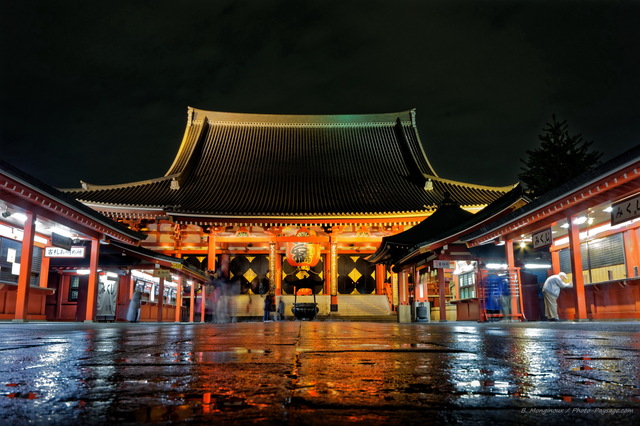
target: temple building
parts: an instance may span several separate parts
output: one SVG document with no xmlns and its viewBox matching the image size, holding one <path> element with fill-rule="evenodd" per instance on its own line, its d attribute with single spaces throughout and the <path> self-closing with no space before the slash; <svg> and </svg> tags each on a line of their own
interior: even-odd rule
<svg viewBox="0 0 640 426">
<path fill-rule="evenodd" d="M 640 320 L 640 146 L 636 146 L 530 202 L 514 189 L 476 214 L 471 215 L 450 199 L 444 199 L 436 212 L 421 223 L 404 232 L 385 238 L 377 251 L 369 258 L 373 263 L 391 264 L 398 276 L 400 300 L 398 319 L 402 322 L 425 319 L 445 321 L 452 320 L 493 321 L 497 320 L 536 321 L 546 319 L 541 292 L 542 286 L 548 276 L 564 271 L 573 286 L 562 291 L 558 299 L 558 311 L 562 320 Z"/>
<path fill-rule="evenodd" d="M 492 187 L 459 182 L 440 177 L 429 162 L 417 131 L 415 110 L 380 114 L 350 115 L 272 115 L 217 112 L 188 108 L 186 128 L 174 160 L 164 176 L 142 181 L 110 185 L 98 185 L 82 182 L 82 187 L 62 190 L 92 209 L 147 236 L 140 244 L 144 248 L 181 259 L 202 270 L 219 271 L 229 280 L 239 283 L 239 295 L 251 304 L 251 297 L 260 293 L 260 283 L 268 280 L 268 292 L 281 297 L 292 297 L 295 288 L 307 287 L 317 296 L 321 315 L 351 315 L 360 311 L 381 312 L 398 304 L 396 281 L 388 265 L 371 263 L 366 259 L 377 251 L 383 239 L 407 230 L 421 222 L 433 213 L 446 195 L 471 216 L 518 186 Z M 365 299 L 365 307 L 353 308 Z"/>
<path fill-rule="evenodd" d="M 154 252 L 138 245 L 146 236 L 102 215 L 54 188 L 0 159 L 0 320 L 11 320 L 15 322 L 40 321 L 163 321 L 178 322 L 203 320 L 203 310 L 198 318 L 195 314 L 195 288 L 209 281 L 209 276 L 184 260 Z M 130 303 L 138 293 L 137 304 Z"/>
</svg>

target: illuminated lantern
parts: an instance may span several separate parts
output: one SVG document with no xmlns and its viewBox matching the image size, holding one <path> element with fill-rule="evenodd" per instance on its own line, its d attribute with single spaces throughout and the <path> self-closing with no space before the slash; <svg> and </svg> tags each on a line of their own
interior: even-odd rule
<svg viewBox="0 0 640 426">
<path fill-rule="evenodd" d="M 319 244 L 308 242 L 289 242 L 287 245 L 286 259 L 289 264 L 294 267 L 313 267 L 319 262 L 321 250 Z M 305 228 L 302 228 L 297 231 L 296 237 L 314 236 L 316 233 Z"/>
</svg>

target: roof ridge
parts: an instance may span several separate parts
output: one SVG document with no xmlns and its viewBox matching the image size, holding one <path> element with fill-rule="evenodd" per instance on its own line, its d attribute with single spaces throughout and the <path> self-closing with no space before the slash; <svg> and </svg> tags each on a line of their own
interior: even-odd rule
<svg viewBox="0 0 640 426">
<path fill-rule="evenodd" d="M 180 174 L 173 174 L 171 175 L 164 176 L 157 178 L 151 179 L 120 184 L 101 185 L 93 184 L 80 180 L 81 184 L 81 188 L 58 188 L 59 190 L 64 192 L 96 190 L 128 188 L 138 186 L 146 185 L 164 181 L 180 177 Z"/>
<path fill-rule="evenodd" d="M 473 184 L 454 180 L 438 177 L 433 175 L 423 174 L 426 179 L 430 179 L 445 183 L 479 189 L 494 191 L 510 191 L 521 184 L 518 182 L 514 184 L 503 186 L 490 186 L 477 184 Z"/>
<path fill-rule="evenodd" d="M 414 119 L 415 109 L 408 110 L 397 112 L 381 113 L 359 114 L 274 114 L 244 113 L 213 111 L 205 110 L 192 107 L 188 107 L 188 114 L 194 120 L 199 120 L 205 117 L 211 122 L 219 123 L 223 123 L 227 122 L 236 125 L 244 123 L 255 125 L 260 123 L 266 125 L 298 125 L 302 126 L 325 125 L 343 125 L 350 126 L 380 124 L 380 125 L 395 124 L 397 119 L 402 118 L 402 121 L 415 125 Z"/>
</svg>

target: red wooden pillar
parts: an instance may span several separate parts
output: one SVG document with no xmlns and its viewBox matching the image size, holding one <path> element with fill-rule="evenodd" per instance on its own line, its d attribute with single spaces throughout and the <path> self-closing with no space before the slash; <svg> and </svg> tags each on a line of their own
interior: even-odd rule
<svg viewBox="0 0 640 426">
<path fill-rule="evenodd" d="M 216 272 L 215 256 L 216 234 L 210 233 L 208 237 L 208 245 L 207 262 L 207 266 L 208 270 Z"/>
<path fill-rule="evenodd" d="M 552 275 L 560 271 L 560 255 L 558 250 L 551 251 L 552 268 L 548 271 L 548 275 Z M 563 271 L 564 273 L 569 272 L 567 271 Z"/>
<path fill-rule="evenodd" d="M 438 269 L 438 276 L 439 298 L 440 322 L 447 322 L 446 311 L 446 296 L 445 269 Z"/>
<path fill-rule="evenodd" d="M 337 312 L 339 308 L 338 307 L 338 259 L 337 236 L 331 235 L 330 238 L 330 276 L 329 278 L 330 290 L 329 294 L 331 295 L 330 302 L 330 312 Z"/>
<path fill-rule="evenodd" d="M 135 279 L 130 270 L 128 274 L 129 284 L 129 291 L 128 300 L 130 300 L 133 298 L 133 294 L 135 290 Z"/>
<path fill-rule="evenodd" d="M 85 322 L 94 322 L 95 320 L 97 300 L 98 280 L 98 265 L 100 246 L 99 240 L 96 238 L 92 238 L 91 241 L 90 266 L 90 272 L 88 278 L 88 284 L 86 305 Z"/>
<path fill-rule="evenodd" d="M 277 252 L 277 246 L 275 241 L 270 241 L 269 263 L 270 267 L 270 275 L 269 279 L 272 284 L 275 288 L 275 295 L 282 295 L 282 277 L 281 268 L 282 270 L 281 259 Z"/>
<path fill-rule="evenodd" d="M 45 287 L 45 289 L 48 285 L 48 278 L 50 263 L 50 258 L 43 255 L 42 257 L 42 261 L 40 271 L 40 279 L 39 286 L 41 287 Z"/>
<path fill-rule="evenodd" d="M 184 285 L 183 286 L 184 280 L 184 276 L 179 276 L 178 278 L 176 292 L 175 313 L 174 322 L 180 323 L 181 321 L 182 299 L 182 292 Z"/>
<path fill-rule="evenodd" d="M 513 244 L 513 240 L 510 239 L 505 242 L 505 253 L 507 261 L 507 266 L 509 271 L 515 274 L 516 272 L 515 261 L 515 257 Z M 517 297 L 510 297 L 510 311 L 513 318 L 515 318 L 514 314 L 518 313 L 522 313 L 521 305 L 523 305 L 522 296 L 519 290 Z M 521 291 L 522 287 L 521 283 L 518 283 L 518 287 Z M 519 272 L 516 276 L 519 281 L 520 279 L 520 275 Z"/>
<path fill-rule="evenodd" d="M 408 305 L 408 274 L 406 270 L 403 270 L 398 273 L 399 278 L 398 289 L 399 301 L 399 305 Z"/>
<path fill-rule="evenodd" d="M 159 322 L 163 322 L 164 297 L 164 285 L 165 281 L 164 277 L 160 277 L 159 280 L 158 290 L 157 311 L 157 321 Z"/>
<path fill-rule="evenodd" d="M 25 322 L 27 319 L 27 314 L 30 290 L 31 267 L 32 267 L 36 215 L 33 212 L 27 211 L 25 213 L 27 217 L 24 226 L 20 260 L 20 267 L 16 300 L 15 316 L 13 321 L 18 322 Z"/>
<path fill-rule="evenodd" d="M 637 234 L 640 233 L 640 228 L 626 230 L 623 235 L 624 241 L 624 246 L 626 257 L 625 261 L 627 268 L 627 277 L 636 277 L 640 275 L 640 241 Z"/>
<path fill-rule="evenodd" d="M 577 216 L 575 215 L 568 218 L 570 226 L 568 231 L 569 237 L 569 243 L 571 264 L 575 297 L 574 301 L 576 310 L 575 319 L 580 320 L 587 320 L 586 302 L 582 264 L 581 247 L 579 233 L 579 226 L 573 223 L 573 221 Z"/>
<path fill-rule="evenodd" d="M 384 264 L 376 264 L 375 268 L 376 284 L 376 294 L 381 295 L 385 294 L 384 285 L 386 277 L 386 268 Z"/>
<path fill-rule="evenodd" d="M 190 293 L 189 314 L 189 322 L 192 323 L 194 322 L 195 299 L 195 288 L 196 284 L 197 284 L 195 280 L 193 280 L 191 285 L 190 286 Z"/>
<path fill-rule="evenodd" d="M 515 267 L 515 260 L 513 244 L 513 239 L 508 239 L 510 240 L 505 241 L 505 255 L 507 260 L 507 264 L 509 269 L 514 269 Z"/>
<path fill-rule="evenodd" d="M 201 307 L 200 318 L 200 322 L 203 323 L 205 322 L 206 300 L 207 295 L 206 294 L 206 286 L 201 284 Z M 227 256 L 227 271 L 228 269 L 228 254 Z"/>
</svg>

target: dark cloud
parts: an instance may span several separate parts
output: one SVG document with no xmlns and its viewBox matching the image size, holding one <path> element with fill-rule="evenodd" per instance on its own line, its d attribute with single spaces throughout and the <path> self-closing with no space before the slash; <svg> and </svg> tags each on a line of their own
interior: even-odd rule
<svg viewBox="0 0 640 426">
<path fill-rule="evenodd" d="M 186 106 L 234 112 L 324 114 L 388 112 L 416 108 L 419 131 L 431 163 L 442 177 L 498 186 L 514 183 L 526 150 L 538 146 L 537 136 L 553 113 L 568 121 L 570 133 L 580 133 L 608 158 L 638 144 L 640 89 L 636 74 L 640 66 L 639 35 L 640 1 L 404 1 L 186 1 L 87 2 L 59 0 L 55 2 L 27 1 L 2 3 L 0 44 L 2 97 L 0 108 L 2 156 L 13 164 L 58 187 L 77 186 L 80 179 L 94 183 L 118 183 L 161 176 L 168 168 L 180 142 L 186 120 Z"/>
</svg>

